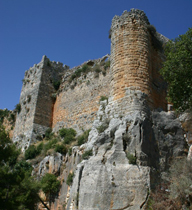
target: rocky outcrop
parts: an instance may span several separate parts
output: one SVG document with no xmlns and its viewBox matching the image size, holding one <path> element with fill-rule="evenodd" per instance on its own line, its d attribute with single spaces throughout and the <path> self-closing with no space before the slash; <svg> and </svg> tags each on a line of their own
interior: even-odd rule
<svg viewBox="0 0 192 210">
<path fill-rule="evenodd" d="M 90 133 L 88 142 L 80 147 L 75 147 L 71 158 L 65 160 L 66 163 L 73 159 L 73 167 L 64 169 L 62 177 L 68 171 L 73 171 L 75 174 L 71 188 L 66 188 L 66 183 L 63 182 L 62 187 L 65 191 L 62 198 L 60 197 L 56 202 L 57 206 L 62 203 L 65 195 L 65 209 L 69 210 L 74 209 L 86 210 L 89 209 L 99 210 L 108 209 L 114 210 L 125 209 L 129 210 L 136 209 L 144 209 L 146 203 L 151 190 L 160 178 L 164 178 L 166 172 L 170 165 L 171 159 L 181 156 L 185 154 L 185 142 L 180 122 L 173 112 L 155 111 L 148 113 L 136 111 L 131 112 L 123 117 L 114 117 L 110 119 L 110 116 L 106 114 L 107 106 L 107 101 L 103 101 L 97 114 L 97 118 L 94 122 Z M 80 162 L 82 154 L 91 149 L 93 154 L 89 159 Z M 128 154 L 131 154 L 136 160 L 134 164 L 129 159 Z M 103 125 L 103 131 L 100 130 Z"/>
</svg>

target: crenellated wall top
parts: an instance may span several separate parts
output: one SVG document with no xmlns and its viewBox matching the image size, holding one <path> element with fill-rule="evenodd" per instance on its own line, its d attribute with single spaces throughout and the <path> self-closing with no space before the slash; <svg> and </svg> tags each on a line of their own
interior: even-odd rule
<svg viewBox="0 0 192 210">
<path fill-rule="evenodd" d="M 126 24 L 128 22 L 132 21 L 133 19 L 137 22 L 141 24 L 151 25 L 150 24 L 150 23 L 145 13 L 144 12 L 144 11 L 137 9 L 131 9 L 129 12 L 125 10 L 121 16 L 117 16 L 116 14 L 112 20 L 111 30 L 112 29 L 117 27 L 117 26 Z"/>
</svg>

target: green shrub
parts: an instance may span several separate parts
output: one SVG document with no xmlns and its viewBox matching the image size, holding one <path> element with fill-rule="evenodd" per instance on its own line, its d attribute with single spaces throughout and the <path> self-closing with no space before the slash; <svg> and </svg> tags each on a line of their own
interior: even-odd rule
<svg viewBox="0 0 192 210">
<path fill-rule="evenodd" d="M 25 152 L 25 157 L 26 161 L 28 159 L 33 159 L 34 158 L 39 154 L 35 146 L 33 145 L 29 146 L 29 147 Z"/>
<path fill-rule="evenodd" d="M 51 63 L 48 59 L 47 66 L 50 67 L 51 67 Z"/>
<path fill-rule="evenodd" d="M 58 139 L 54 138 L 56 139 L 53 139 L 48 142 L 44 145 L 44 150 L 45 152 L 49 150 L 50 149 L 54 149 L 58 141 Z"/>
<path fill-rule="evenodd" d="M 127 153 L 126 155 L 129 161 L 129 165 L 130 164 L 136 165 L 136 162 L 137 158 L 132 154 L 128 152 Z"/>
<path fill-rule="evenodd" d="M 61 153 L 62 155 L 66 155 L 67 153 L 67 147 L 66 149 L 65 145 L 61 144 L 62 145 L 58 144 L 55 146 L 55 151 Z"/>
<path fill-rule="evenodd" d="M 65 135 L 64 142 L 65 144 L 69 144 L 74 141 L 75 141 L 75 137 L 71 135 L 67 135 L 66 137 Z"/>
<path fill-rule="evenodd" d="M 19 114 L 21 110 L 21 104 L 19 102 L 15 107 L 16 112 Z"/>
<path fill-rule="evenodd" d="M 92 150 L 87 150 L 89 151 L 85 151 L 82 156 L 82 159 L 88 159 L 90 155 L 91 157 L 92 155 Z"/>
<path fill-rule="evenodd" d="M 106 96 L 101 96 L 100 98 L 100 102 L 106 100 L 107 100 L 108 103 L 108 97 Z"/>
<path fill-rule="evenodd" d="M 103 123 L 97 128 L 98 132 L 98 133 L 102 133 L 103 132 L 108 128 L 109 124 L 109 120 L 107 119 L 105 119 Z"/>
<path fill-rule="evenodd" d="M 72 154 L 72 148 L 69 148 L 68 153 L 70 157 Z"/>
<path fill-rule="evenodd" d="M 39 155 L 42 151 L 44 146 L 44 145 L 42 141 L 37 147 L 37 151 Z"/>
<path fill-rule="evenodd" d="M 52 130 L 53 129 L 49 128 L 45 131 L 45 136 L 48 140 L 49 139 L 53 136 Z"/>
<path fill-rule="evenodd" d="M 83 135 L 79 135 L 81 136 L 78 136 L 77 141 L 79 142 L 77 143 L 78 145 L 79 146 L 85 143 L 85 140 Z"/>
<path fill-rule="evenodd" d="M 101 69 L 100 68 L 96 68 L 94 71 L 97 73 L 100 73 L 101 71 Z"/>
<path fill-rule="evenodd" d="M 78 142 L 78 146 L 79 146 L 85 143 L 88 139 L 89 134 L 90 130 L 90 129 L 86 131 L 82 134 L 83 135 L 78 136 L 77 140 Z"/>
<path fill-rule="evenodd" d="M 74 173 L 72 172 L 71 174 L 70 172 L 67 178 L 67 182 L 66 180 L 67 185 L 70 185 L 68 186 L 72 185 L 73 181 Z"/>
<path fill-rule="evenodd" d="M 110 60 L 109 60 L 105 62 L 104 69 L 106 70 L 109 66 L 110 68 Z"/>
<path fill-rule="evenodd" d="M 53 85 L 55 90 L 57 91 L 59 89 L 60 85 L 60 81 L 53 81 Z"/>
<path fill-rule="evenodd" d="M 69 80 L 69 84 L 70 83 L 76 78 L 80 77 L 82 73 L 86 73 L 90 71 L 90 67 L 86 64 L 82 66 L 82 68 L 77 69 L 71 76 Z"/>
<path fill-rule="evenodd" d="M 76 131 L 72 128 L 63 128 L 59 130 L 59 135 L 63 138 L 67 136 L 71 136 L 75 137 L 76 135 Z"/>
</svg>

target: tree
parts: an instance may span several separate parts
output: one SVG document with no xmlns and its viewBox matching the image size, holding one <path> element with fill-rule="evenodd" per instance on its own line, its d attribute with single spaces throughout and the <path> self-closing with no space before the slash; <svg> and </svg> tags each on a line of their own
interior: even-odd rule
<svg viewBox="0 0 192 210">
<path fill-rule="evenodd" d="M 39 189 L 38 183 L 31 177 L 32 166 L 25 161 L 18 161 L 17 158 L 20 152 L 11 141 L 9 137 L 4 128 L 0 124 L 0 205 L 2 210 L 22 209 L 31 210 L 35 210 L 36 204 L 39 199 L 38 193 Z"/>
<path fill-rule="evenodd" d="M 54 174 L 47 173 L 46 175 L 45 173 L 45 177 L 44 175 L 41 181 L 41 187 L 44 193 L 48 196 L 49 196 L 49 202 L 51 207 L 51 202 L 53 201 L 59 190 L 60 184 L 60 182 L 59 182 Z"/>
<path fill-rule="evenodd" d="M 192 28 L 188 28 L 190 29 L 183 35 L 181 35 L 173 40 L 168 42 L 165 46 L 165 52 L 166 60 L 163 65 L 162 69 L 160 71 L 165 80 L 167 81 L 168 85 L 168 100 L 172 103 L 174 108 L 179 111 L 183 111 L 187 109 L 192 108 Z"/>
</svg>

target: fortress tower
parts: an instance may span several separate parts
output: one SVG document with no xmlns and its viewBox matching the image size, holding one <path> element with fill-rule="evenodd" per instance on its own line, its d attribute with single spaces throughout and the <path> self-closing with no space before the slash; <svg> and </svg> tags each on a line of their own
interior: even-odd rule
<svg viewBox="0 0 192 210">
<path fill-rule="evenodd" d="M 54 95 L 56 91 L 54 87 L 58 86 L 61 79 L 61 75 L 68 67 L 60 63 L 52 62 L 44 55 L 40 63 L 36 65 L 36 64 L 31 68 L 25 72 L 25 75 L 23 81 L 23 85 L 20 97 L 20 103 L 21 111 L 17 115 L 16 123 L 13 136 L 13 141 L 18 143 L 23 149 L 27 148 L 33 140 L 39 139 L 40 140 L 45 132 L 52 124 L 52 112 L 54 101 Z"/>
<path fill-rule="evenodd" d="M 167 39 L 161 35 L 157 33 L 154 27 L 150 25 L 148 19 L 143 11 L 133 9 L 129 12 L 125 11 L 121 16 L 116 16 L 113 18 L 110 32 L 111 42 L 111 64 L 110 68 L 112 80 L 111 83 L 111 94 L 113 103 L 115 102 L 117 109 L 121 109 L 123 113 L 128 111 L 137 110 L 141 110 L 161 108 L 165 111 L 167 106 L 166 101 L 166 85 L 159 73 L 163 58 L 164 60 L 162 46 Z"/>
</svg>

